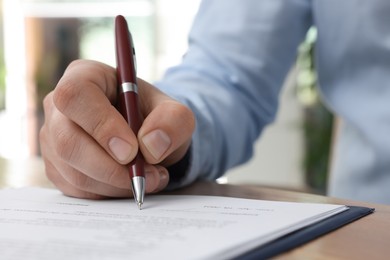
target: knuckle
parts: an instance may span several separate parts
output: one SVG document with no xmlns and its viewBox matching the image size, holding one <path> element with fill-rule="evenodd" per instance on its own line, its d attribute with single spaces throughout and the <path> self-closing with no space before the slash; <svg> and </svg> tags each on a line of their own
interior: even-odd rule
<svg viewBox="0 0 390 260">
<path fill-rule="evenodd" d="M 47 179 L 56 187 L 61 190 L 62 185 L 62 182 L 59 177 L 57 172 L 51 170 L 50 168 L 46 167 L 46 169 L 45 171 Z"/>
<path fill-rule="evenodd" d="M 71 68 L 78 67 L 81 63 L 82 65 L 85 61 L 86 63 L 86 60 L 78 59 L 74 59 L 76 60 L 71 61 L 68 66 L 68 69 L 73 69 Z"/>
<path fill-rule="evenodd" d="M 108 113 L 106 109 L 105 111 L 101 113 L 97 113 L 92 117 L 94 118 L 90 118 L 90 124 L 88 127 L 87 132 L 89 132 L 92 137 L 97 140 L 101 143 L 105 143 L 105 140 L 110 138 L 112 135 L 112 128 L 116 126 L 115 118 Z"/>
<path fill-rule="evenodd" d="M 96 140 L 101 144 L 105 145 L 108 141 L 118 130 L 125 131 L 128 126 L 126 122 L 123 117 L 119 117 L 114 113 L 118 113 L 117 111 L 113 111 L 110 108 L 106 109 L 100 109 L 98 113 L 92 114 L 88 120 L 89 124 L 85 126 L 85 130 Z"/>
<path fill-rule="evenodd" d="M 52 100 L 53 92 L 50 92 L 49 94 L 45 96 L 42 103 L 43 103 L 43 107 L 45 112 L 50 111 L 52 108 Z"/>
<path fill-rule="evenodd" d="M 46 129 L 45 123 L 41 128 L 39 132 L 39 141 L 41 146 L 45 146 L 47 138 L 46 136 L 47 134 L 45 133 L 47 132 Z"/>
<path fill-rule="evenodd" d="M 62 78 L 56 87 L 53 94 L 53 101 L 56 106 L 59 110 L 63 112 L 72 105 L 73 102 L 80 96 L 80 92 L 81 88 L 78 87 L 78 84 L 71 79 L 68 79 Z"/>
<path fill-rule="evenodd" d="M 71 176 L 70 179 L 68 181 L 76 188 L 82 190 L 89 190 L 89 189 L 91 186 L 91 179 L 87 176 L 81 173 L 74 169 L 72 169 L 72 174 L 69 175 Z"/>
<path fill-rule="evenodd" d="M 72 161 L 76 158 L 78 158 L 78 156 L 80 148 L 80 142 L 77 141 L 74 135 L 70 131 L 62 130 L 56 134 L 55 150 L 59 157 L 63 160 L 68 162 Z"/>
<path fill-rule="evenodd" d="M 126 173 L 127 173 L 127 171 L 125 167 L 121 165 L 117 165 L 116 167 L 112 167 L 106 168 L 105 167 L 103 176 L 104 181 L 112 186 L 119 188 L 127 188 L 128 186 L 129 181 L 127 181 L 128 177 Z"/>
<path fill-rule="evenodd" d="M 58 183 L 57 182 L 57 176 L 56 171 L 54 167 L 48 160 L 44 160 L 45 168 L 45 172 L 48 179 L 50 181 L 54 184 Z"/>
<path fill-rule="evenodd" d="M 85 81 L 86 73 L 81 73 L 77 72 L 85 65 L 85 61 L 81 60 L 74 60 L 69 64 L 64 73 L 64 74 L 59 81 L 53 92 L 53 97 L 52 97 L 54 105 L 62 112 L 76 101 L 80 94 L 82 90 L 81 86 Z M 83 76 L 80 78 L 80 74 Z"/>
<path fill-rule="evenodd" d="M 175 104 L 171 106 L 169 110 L 170 110 L 168 114 L 174 118 L 180 123 L 181 127 L 184 127 L 192 132 L 195 127 L 195 117 L 191 109 L 185 105 L 180 103 L 175 102 Z"/>
<path fill-rule="evenodd" d="M 192 111 L 187 106 L 183 105 L 182 104 L 181 116 L 185 122 L 185 124 L 192 132 L 195 127 L 195 117 Z"/>
</svg>

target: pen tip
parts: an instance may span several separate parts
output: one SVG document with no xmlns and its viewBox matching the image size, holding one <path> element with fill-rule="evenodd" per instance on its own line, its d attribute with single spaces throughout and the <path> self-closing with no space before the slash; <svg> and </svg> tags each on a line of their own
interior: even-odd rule
<svg viewBox="0 0 390 260">
<path fill-rule="evenodd" d="M 140 202 L 138 202 L 138 207 L 140 211 L 142 208 L 142 203 Z"/>
</svg>

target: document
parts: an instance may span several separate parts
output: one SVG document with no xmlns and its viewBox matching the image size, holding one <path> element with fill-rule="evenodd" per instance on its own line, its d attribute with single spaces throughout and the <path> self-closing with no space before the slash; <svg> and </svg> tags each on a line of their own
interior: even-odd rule
<svg viewBox="0 0 390 260">
<path fill-rule="evenodd" d="M 89 259 L 227 259 L 239 256 L 252 249 L 348 209 L 348 207 L 341 205 L 283 202 L 211 196 L 163 195 L 151 195 L 147 196 L 143 209 L 139 210 L 132 200 L 127 199 L 94 201 L 67 197 L 56 190 L 40 188 L 0 189 L 0 259 Z"/>
</svg>

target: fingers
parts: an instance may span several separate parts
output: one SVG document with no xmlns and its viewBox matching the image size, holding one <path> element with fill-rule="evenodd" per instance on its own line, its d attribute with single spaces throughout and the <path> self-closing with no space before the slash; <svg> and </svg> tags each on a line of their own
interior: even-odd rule
<svg viewBox="0 0 390 260">
<path fill-rule="evenodd" d="M 48 95 L 44 103 L 45 111 L 49 111 L 45 115 L 47 119 L 45 123 L 43 133 L 41 137 L 41 144 L 44 143 L 50 151 L 46 153 L 46 157 L 58 161 L 60 160 L 70 165 L 80 171 L 101 182 L 109 183 L 114 186 L 122 188 L 127 177 L 126 172 L 122 165 L 116 163 L 114 159 L 105 152 L 102 148 L 92 137 L 76 124 L 54 108 L 52 100 L 52 95 Z"/>
<path fill-rule="evenodd" d="M 67 196 L 89 199 L 120 198 L 129 197 L 133 196 L 130 186 L 130 180 L 127 181 L 128 187 L 125 189 L 120 189 L 94 180 L 65 164 L 60 165 L 61 171 L 58 170 L 49 160 L 44 160 L 48 179 L 60 190 Z M 167 185 L 169 181 L 169 176 L 167 171 L 165 168 L 148 165 L 146 168 L 146 193 L 155 193 L 164 189 Z M 61 172 L 65 172 L 68 174 L 62 175 Z"/>
<path fill-rule="evenodd" d="M 53 101 L 55 106 L 62 114 L 84 130 L 89 135 L 100 144 L 101 147 L 120 163 L 124 164 L 130 162 L 136 155 L 138 148 L 138 143 L 133 133 L 127 124 L 125 120 L 113 105 L 115 103 L 117 87 L 115 69 L 101 63 L 89 61 L 78 61 L 72 63 L 65 72 L 54 91 L 53 96 Z"/>
<path fill-rule="evenodd" d="M 66 180 L 65 179 L 49 160 L 44 160 L 45 166 L 46 171 L 48 179 L 60 190 L 66 195 L 68 196 L 89 199 L 102 199 L 106 197 L 101 195 L 94 193 L 96 192 L 90 192 L 82 190 L 72 185 Z"/>
<path fill-rule="evenodd" d="M 145 177 L 146 181 L 145 188 L 146 193 L 155 193 L 163 190 L 168 185 L 169 181 L 169 174 L 166 168 L 156 165 L 145 165 Z"/>
<path fill-rule="evenodd" d="M 89 199 L 100 199 L 117 197 L 120 198 L 133 196 L 130 186 L 130 182 L 128 181 L 129 188 L 125 189 L 119 189 L 106 184 L 97 182 L 65 164 L 59 167 L 66 168 L 67 175 L 62 175 L 58 169 L 48 160 L 44 160 L 48 179 L 60 190 L 67 196 Z M 168 183 L 169 177 L 167 170 L 165 168 L 148 165 L 146 172 L 146 193 L 153 193 L 158 192 L 164 189 Z"/>
<path fill-rule="evenodd" d="M 130 182 L 126 165 L 132 160 L 140 149 L 147 163 L 145 169 L 147 193 L 158 192 L 167 186 L 169 179 L 169 174 L 164 166 L 169 166 L 182 158 L 189 146 L 195 123 L 194 116 L 190 109 L 169 97 L 151 85 L 139 79 L 139 93 L 141 108 L 145 120 L 136 137 L 122 116 L 114 106 L 117 92 L 116 72 L 113 68 L 97 62 L 87 61 L 78 61 L 72 63 L 67 69 L 54 91 L 47 96 L 44 101 L 45 121 L 40 133 L 40 138 L 42 153 L 45 162 L 47 176 L 61 191 L 70 196 L 87 198 L 120 197 L 133 196 L 129 190 Z"/>
<path fill-rule="evenodd" d="M 165 165 L 169 165 L 179 160 L 188 148 L 195 125 L 195 119 L 190 109 L 169 97 L 145 81 L 138 79 L 140 102 L 145 120 L 138 134 L 138 141 L 122 116 L 112 104 L 116 98 L 116 90 L 117 86 L 115 70 L 108 66 L 97 62 L 79 61 L 71 64 L 58 84 L 54 92 L 53 101 L 58 110 L 80 127 L 102 146 L 101 147 L 120 163 L 125 164 L 129 162 L 135 157 L 139 146 L 147 162 L 151 164 L 163 163 Z"/>
<path fill-rule="evenodd" d="M 108 197 L 127 197 L 132 196 L 130 189 L 131 186 L 127 167 L 118 163 L 108 154 L 82 129 L 73 122 L 69 120 L 57 110 L 53 104 L 52 99 L 53 94 L 49 94 L 45 99 L 44 103 L 46 120 L 40 132 L 40 138 L 42 153 L 46 168 L 46 173 L 49 179 L 66 195 L 76 197 L 94 199 L 98 199 Z M 156 166 L 146 165 L 146 193 L 161 191 L 168 183 L 169 177 L 166 169 L 160 166 Z"/>
<path fill-rule="evenodd" d="M 138 134 L 139 145 L 146 161 L 151 164 L 163 163 L 164 165 L 168 166 L 176 162 L 182 158 L 189 147 L 192 135 L 195 125 L 195 119 L 191 110 L 187 107 L 167 96 L 163 93 L 146 82 L 139 80 L 140 90 L 141 104 L 148 104 L 144 108 L 144 112 L 147 116 Z"/>
</svg>

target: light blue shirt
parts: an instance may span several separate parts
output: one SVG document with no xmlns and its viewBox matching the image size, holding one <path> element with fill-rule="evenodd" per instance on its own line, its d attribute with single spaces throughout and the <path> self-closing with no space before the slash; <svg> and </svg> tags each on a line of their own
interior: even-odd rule
<svg viewBox="0 0 390 260">
<path fill-rule="evenodd" d="M 202 2 L 189 36 L 189 48 L 180 65 L 168 70 L 164 78 L 156 85 L 171 96 L 188 105 L 195 112 L 197 124 L 192 143 L 190 168 L 181 185 L 186 185 L 197 179 L 217 179 L 230 168 L 246 161 L 252 156 L 254 143 L 266 125 L 274 119 L 278 105 L 278 95 L 286 75 L 295 61 L 298 47 L 310 26 L 315 25 L 319 31 L 315 56 L 321 95 L 327 106 L 343 120 L 334 154 L 332 171 L 330 176 L 329 195 L 344 198 L 390 204 L 390 1 L 383 0 L 207 0 Z"/>
</svg>

